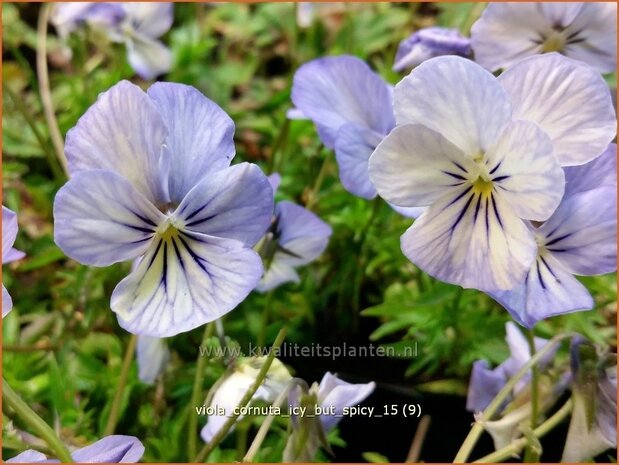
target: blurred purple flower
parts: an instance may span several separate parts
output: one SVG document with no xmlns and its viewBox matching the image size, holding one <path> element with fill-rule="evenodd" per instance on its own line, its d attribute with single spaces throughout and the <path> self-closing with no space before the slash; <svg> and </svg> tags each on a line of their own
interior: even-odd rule
<svg viewBox="0 0 619 465">
<path fill-rule="evenodd" d="M 76 450 L 71 454 L 73 459 L 77 463 L 138 463 L 144 452 L 144 447 L 138 439 L 132 436 L 114 435 L 104 438 L 88 446 Z M 46 456 L 42 453 L 34 450 L 28 450 L 7 461 L 7 463 L 60 463 L 60 460 L 48 460 Z"/>
<path fill-rule="evenodd" d="M 438 57 L 423 63 L 396 86 L 394 100 L 397 127 L 379 144 L 369 161 L 370 178 L 381 196 L 395 205 L 403 207 L 429 207 L 402 237 L 402 251 L 412 262 L 431 275 L 443 281 L 486 291 L 511 290 L 524 280 L 536 257 L 537 245 L 527 220 L 544 221 L 550 217 L 559 204 L 564 192 L 564 175 L 558 161 L 564 165 L 582 164 L 599 156 L 615 135 L 616 122 L 609 93 L 602 78 L 591 69 L 559 55 L 551 54 L 525 60 L 505 73 L 498 79 L 475 63 L 460 57 Z"/>
<path fill-rule="evenodd" d="M 556 315 L 593 308 L 594 302 L 588 291 L 573 275 L 597 275 L 616 271 L 617 253 L 617 222 L 616 145 L 612 144 L 602 156 L 587 164 L 566 169 L 567 192 L 560 205 L 550 218 L 537 228 L 533 227 L 537 246 L 537 256 L 523 283 L 511 291 L 494 292 L 489 294 L 505 307 L 517 322 L 529 328 L 533 327 L 537 321 Z"/>
<path fill-rule="evenodd" d="M 479 20 L 472 26 L 471 37 L 475 60 L 491 71 L 512 66 L 520 60 L 528 56 L 555 51 L 588 64 L 600 72 L 611 72 L 616 69 L 617 45 L 617 6 L 615 2 L 593 2 L 589 3 L 569 2 L 554 2 L 528 3 L 496 2 L 488 5 Z"/>
<path fill-rule="evenodd" d="M 146 92 L 124 80 L 101 95 L 67 135 L 65 148 L 72 177 L 56 196 L 54 208 L 56 242 L 67 255 L 83 264 L 101 266 L 143 257 L 135 270 L 117 286 L 112 295 L 111 306 L 125 329 L 136 334 L 163 337 L 185 332 L 221 317 L 241 302 L 258 283 L 263 271 L 260 257 L 251 249 L 269 227 L 273 210 L 273 194 L 267 178 L 256 165 L 244 163 L 229 167 L 234 154 L 233 122 L 223 110 L 192 87 L 170 83 L 156 83 Z"/>
<path fill-rule="evenodd" d="M 294 268 L 310 263 L 323 253 L 327 246 L 332 232 L 331 227 L 312 212 L 287 200 L 276 203 L 273 220 L 270 228 L 257 247 L 263 257 L 265 265 L 265 273 L 255 290 L 260 292 L 269 291 L 286 282 L 299 282 L 299 277 Z M 275 174 L 269 177 L 274 192 L 279 185 L 279 175 Z"/>
<path fill-rule="evenodd" d="M 145 79 L 152 79 L 159 75 L 166 73 L 171 68 L 171 55 L 169 49 L 157 39 L 164 35 L 170 28 L 173 21 L 173 2 L 100 2 L 63 2 L 55 5 L 51 20 L 61 37 L 65 37 L 83 24 L 103 30 L 112 41 L 126 44 L 128 54 L 128 61 L 139 76 Z"/>
<path fill-rule="evenodd" d="M 2 209 L 2 264 L 9 263 L 24 257 L 24 253 L 13 248 L 14 243 L 17 235 L 18 229 L 17 217 L 15 213 L 9 209 L 3 206 Z M 2 288 L 2 317 L 4 318 L 11 310 L 13 306 L 11 297 L 3 283 Z"/>
<path fill-rule="evenodd" d="M 458 30 L 449 28 L 439 27 L 426 27 L 415 32 L 407 38 L 400 42 L 394 61 L 393 70 L 397 72 L 412 68 L 431 58 L 444 55 L 457 55 L 465 57 L 471 54 L 470 39 L 461 35 Z"/>
</svg>

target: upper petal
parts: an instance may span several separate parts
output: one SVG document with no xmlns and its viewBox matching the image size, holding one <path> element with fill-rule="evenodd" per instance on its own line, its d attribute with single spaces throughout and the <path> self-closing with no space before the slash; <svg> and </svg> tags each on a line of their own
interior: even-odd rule
<svg viewBox="0 0 619 465">
<path fill-rule="evenodd" d="M 371 199 L 376 197 L 376 190 L 370 180 L 368 170 L 368 162 L 372 153 L 381 140 L 383 136 L 367 128 L 352 124 L 346 124 L 339 129 L 335 142 L 335 148 L 336 158 L 339 170 L 339 177 L 345 189 L 353 194 L 366 199 Z"/>
<path fill-rule="evenodd" d="M 471 29 L 471 43 L 476 61 L 489 70 L 494 71 L 500 68 L 506 68 L 526 57 L 541 52 L 540 38 L 544 37 L 552 31 L 552 25 L 544 13 L 543 3 L 524 2 L 520 3 L 506 2 L 490 2 L 479 19 L 473 25 Z"/>
<path fill-rule="evenodd" d="M 167 32 L 170 28 L 173 22 L 173 2 L 124 2 L 122 5 L 133 28 L 139 33 L 151 38 L 158 38 Z"/>
<path fill-rule="evenodd" d="M 78 463 L 135 463 L 139 461 L 144 453 L 144 446 L 135 436 L 113 435 L 104 438 L 86 447 L 77 450 L 72 454 L 72 458 Z"/>
<path fill-rule="evenodd" d="M 161 116 L 147 95 L 138 87 L 127 81 L 122 81 L 101 94 L 96 102 L 92 105 L 67 134 L 65 148 L 70 170 L 72 175 L 84 170 L 103 169 L 111 170 L 123 176 L 153 203 L 164 204 L 169 201 L 167 187 L 167 161 L 162 158 L 162 151 L 168 131 Z"/>
<path fill-rule="evenodd" d="M 469 180 L 469 173 L 475 169 L 474 164 L 460 149 L 446 139 L 439 133 L 420 125 L 405 124 L 397 127 L 379 144 L 369 161 L 369 175 L 380 196 L 394 205 L 407 207 L 426 206 L 440 197 L 446 190 L 453 189 Z"/>
<path fill-rule="evenodd" d="M 488 151 L 487 156 L 490 175 L 501 194 L 510 204 L 519 217 L 527 219 L 540 221 L 545 220 L 552 214 L 559 204 L 563 195 L 565 182 L 564 174 L 554 155 L 552 140 L 535 124 L 524 121 L 517 121 L 508 125 L 497 141 Z"/>
<path fill-rule="evenodd" d="M 2 207 L 2 263 L 5 263 L 8 255 L 15 241 L 17 235 L 18 229 L 17 215 L 11 210 L 3 206 Z"/>
<path fill-rule="evenodd" d="M 477 156 L 479 152 L 484 152 L 488 147 L 497 138 L 511 118 L 511 108 L 508 95 L 492 74 L 470 60 L 454 56 L 445 56 L 432 59 L 423 63 L 396 85 L 394 96 L 394 106 L 397 124 L 421 124 L 439 133 L 471 157 Z"/>
<path fill-rule="evenodd" d="M 585 287 L 577 280 L 549 253 L 544 253 L 543 255 L 539 255 L 528 273 L 524 282 L 512 290 L 492 292 L 488 294 L 507 309 L 516 321 L 527 328 L 531 328 L 539 321 L 556 315 L 591 309 L 593 305 L 593 299 Z"/>
<path fill-rule="evenodd" d="M 141 78 L 149 80 L 166 73 L 171 70 L 172 62 L 172 56 L 170 51 L 164 44 L 157 40 L 135 33 L 130 39 L 126 39 L 128 58 L 129 63 L 135 71 Z"/>
<path fill-rule="evenodd" d="M 597 188 L 601 186 L 608 185 L 613 186 L 617 184 L 617 144 L 611 143 L 603 154 L 591 161 L 583 165 L 564 168 L 566 184 L 565 196 Z"/>
<path fill-rule="evenodd" d="M 322 129 L 320 133 L 323 144 L 333 149 L 338 129 L 345 124 L 352 123 L 372 130 L 385 135 L 394 125 L 391 88 L 382 78 L 372 71 L 366 63 L 354 56 L 321 57 L 302 65 L 295 74 L 291 94 L 293 104 Z"/>
<path fill-rule="evenodd" d="M 560 261 L 565 268 L 574 274 L 585 275 L 595 275 L 616 271 L 617 255 L 617 190 L 615 186 L 606 186 L 572 195 L 564 200 L 550 219 L 539 228 L 538 233 L 544 237 L 543 247 L 553 254 L 556 259 Z"/>
<path fill-rule="evenodd" d="M 609 89 L 602 77 L 596 71 L 585 65 L 555 53 L 526 58 L 507 70 L 498 78 L 511 97 L 515 119 L 522 119 L 535 122 L 550 136 L 555 147 L 555 154 L 563 166 L 579 165 L 587 162 L 602 154 L 616 134 L 616 118 Z"/>
<path fill-rule="evenodd" d="M 440 280 L 467 288 L 475 288 L 481 290 L 511 289 L 523 280 L 535 257 L 536 247 L 533 235 L 520 218 L 516 216 L 509 204 L 497 193 L 485 197 L 472 191 L 470 187 L 464 186 L 444 195 L 419 217 L 401 238 L 402 251 L 412 262 L 429 274 Z"/>
<path fill-rule="evenodd" d="M 54 237 L 57 244 L 68 256 L 84 264 L 99 266 L 105 266 L 137 257 L 146 251 L 159 224 L 165 220 L 165 216 L 154 207 L 151 202 L 147 199 L 124 178 L 116 173 L 105 170 L 92 170 L 76 173 L 57 193 L 54 203 Z"/>
<path fill-rule="evenodd" d="M 148 95 L 168 125 L 170 131 L 166 143 L 171 160 L 169 188 L 172 202 L 178 204 L 193 187 L 209 174 L 228 167 L 235 154 L 233 137 L 235 128 L 232 120 L 220 107 L 193 87 L 175 83 L 157 82 L 149 88 Z"/>
<path fill-rule="evenodd" d="M 256 244 L 265 233 L 271 222 L 273 210 L 273 191 L 268 179 L 256 164 L 242 163 L 211 174 L 192 189 L 183 200 L 175 212 L 175 217 L 189 230 L 213 236 L 238 240 L 250 247 Z"/>
<path fill-rule="evenodd" d="M 117 313 L 120 325 L 127 330 L 135 334 L 166 337 L 190 330 L 219 318 L 237 306 L 255 287 L 263 272 L 260 256 L 236 240 L 218 238 L 196 233 L 180 231 L 167 237 L 158 238 L 147 252 L 135 271 L 119 283 L 112 294 L 111 309 Z"/>
</svg>

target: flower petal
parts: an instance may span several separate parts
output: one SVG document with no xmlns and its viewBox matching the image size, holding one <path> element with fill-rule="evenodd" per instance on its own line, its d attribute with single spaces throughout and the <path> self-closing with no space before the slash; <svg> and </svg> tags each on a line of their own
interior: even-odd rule
<svg viewBox="0 0 619 465">
<path fill-rule="evenodd" d="M 605 152 L 594 160 L 583 165 L 565 168 L 566 187 L 565 196 L 597 188 L 601 186 L 617 184 L 617 144 L 611 143 Z"/>
<path fill-rule="evenodd" d="M 491 169 L 493 181 L 500 191 L 503 198 L 508 201 L 518 216 L 522 218 L 539 221 L 546 220 L 555 210 L 559 204 L 563 195 L 565 182 L 564 174 L 553 153 L 553 144 L 547 135 L 535 124 L 524 121 L 516 121 L 507 127 L 495 144 L 490 147 L 487 153 L 488 165 Z"/>
<path fill-rule="evenodd" d="M 273 192 L 268 179 L 256 164 L 242 163 L 211 174 L 192 189 L 183 200 L 175 212 L 175 217 L 189 230 L 213 236 L 238 240 L 250 247 L 256 244 L 264 234 L 271 222 L 273 211 Z"/>
<path fill-rule="evenodd" d="M 339 169 L 339 176 L 343 186 L 349 192 L 362 198 L 369 199 L 376 197 L 376 190 L 370 180 L 368 170 L 368 161 L 373 151 L 382 139 L 382 135 L 360 126 L 353 124 L 346 124 L 339 129 L 335 142 L 335 148 L 336 158 Z"/>
<path fill-rule="evenodd" d="M 343 416 L 343 408 L 346 407 L 356 406 L 365 400 L 374 390 L 377 385 L 373 382 L 362 384 L 352 384 L 342 380 L 327 371 L 321 380 L 318 392 L 318 399 L 320 406 L 327 409 L 334 408 L 336 413 L 335 415 L 330 415 L 322 414 L 320 418 L 324 431 L 327 432 L 336 426 Z"/>
<path fill-rule="evenodd" d="M 412 35 L 400 42 L 394 61 L 393 70 L 397 72 L 416 66 L 429 59 L 437 56 L 446 55 L 456 55 L 465 56 L 470 54 L 470 39 L 466 38 L 456 29 L 440 27 L 427 27 L 414 32 Z"/>
<path fill-rule="evenodd" d="M 145 450 L 143 445 L 135 436 L 113 435 L 104 438 L 86 447 L 77 450 L 73 452 L 72 457 L 76 463 L 137 463 L 143 455 Z"/>
<path fill-rule="evenodd" d="M 545 237 L 544 246 L 571 273 L 582 275 L 596 275 L 616 271 L 617 255 L 617 191 L 616 186 L 604 186 L 597 189 L 587 191 L 573 195 L 563 201 L 552 217 L 539 228 L 538 232 Z"/>
<path fill-rule="evenodd" d="M 272 261 L 266 270 L 262 278 L 256 287 L 256 291 L 263 293 L 272 290 L 285 283 L 290 282 L 299 283 L 300 279 L 298 274 L 293 267 L 280 259 L 279 259 L 277 252 Z"/>
<path fill-rule="evenodd" d="M 47 461 L 47 457 L 42 453 L 38 451 L 32 450 L 27 450 L 23 452 L 12 458 L 7 460 L 6 463 L 38 463 Z"/>
<path fill-rule="evenodd" d="M 609 89 L 603 78 L 590 67 L 555 53 L 551 53 L 525 59 L 507 70 L 498 78 L 512 98 L 514 119 L 522 119 L 535 122 L 550 136 L 555 147 L 555 154 L 563 166 L 580 165 L 592 160 L 606 150 L 616 133 L 616 117 Z"/>
<path fill-rule="evenodd" d="M 12 310 L 13 304 L 12 299 L 10 295 L 4 285 L 2 285 L 2 318 L 3 318 Z"/>
<path fill-rule="evenodd" d="M 235 128 L 232 120 L 220 107 L 193 87 L 174 83 L 157 82 L 149 88 L 148 95 L 168 125 L 170 131 L 166 144 L 172 160 L 169 185 L 171 199 L 173 203 L 179 204 L 189 191 L 210 173 L 229 167 L 235 152 L 233 137 Z"/>
<path fill-rule="evenodd" d="M 57 193 L 54 203 L 55 242 L 67 255 L 83 264 L 104 266 L 134 258 L 144 253 L 149 246 L 159 224 L 165 220 L 165 216 L 160 212 L 137 190 L 124 178 L 113 172 L 105 170 L 92 170 L 76 173 Z"/>
<path fill-rule="evenodd" d="M 574 42 L 565 46 L 564 52 L 566 56 L 586 63 L 602 73 L 615 72 L 617 64 L 617 4 L 613 2 L 588 2 L 583 4 L 582 8 L 574 20 L 564 32 L 565 36 L 576 36 Z"/>
<path fill-rule="evenodd" d="M 158 376 L 163 372 L 168 362 L 170 356 L 170 352 L 167 344 L 164 339 L 156 337 L 144 336 L 138 336 L 137 347 L 138 378 L 143 382 L 147 384 L 153 384 Z"/>
<path fill-rule="evenodd" d="M 134 33 L 131 38 L 126 40 L 127 52 L 127 58 L 131 66 L 141 78 L 149 80 L 153 79 L 160 75 L 167 73 L 171 69 L 172 63 L 172 56 L 170 50 L 160 41 L 149 38 L 138 33 Z"/>
<path fill-rule="evenodd" d="M 490 71 L 509 67 L 523 58 L 541 52 L 541 47 L 539 39 L 552 31 L 551 25 L 545 15 L 542 3 L 536 3 L 490 2 L 479 19 L 473 25 L 471 29 L 471 43 L 476 61 Z"/>
<path fill-rule="evenodd" d="M 259 256 L 238 241 L 208 236 L 197 233 L 180 231 L 177 235 L 156 240 L 148 251 L 136 270 L 118 284 L 112 295 L 111 308 L 118 315 L 120 326 L 135 334 L 166 337 L 190 330 L 221 317 L 235 307 L 254 289 L 262 274 L 262 264 Z"/>
<path fill-rule="evenodd" d="M 448 189 L 454 189 L 468 180 L 467 173 L 475 170 L 474 163 L 463 152 L 437 132 L 420 125 L 406 124 L 395 128 L 378 146 L 369 161 L 369 175 L 380 196 L 389 202 L 397 206 L 409 207 L 426 206 L 440 197 Z"/>
<path fill-rule="evenodd" d="M 522 282 L 535 257 L 536 246 L 533 236 L 521 219 L 516 216 L 507 202 L 499 195 L 483 196 L 473 193 L 470 187 L 465 186 L 445 194 L 414 222 L 413 226 L 406 231 L 401 239 L 402 251 L 412 262 L 429 274 L 440 280 L 467 288 L 474 288 L 485 291 L 501 289 L 507 290 Z"/>
<path fill-rule="evenodd" d="M 366 63 L 354 56 L 344 56 L 320 58 L 309 62 L 300 67 L 295 74 L 291 96 L 294 106 L 321 128 L 320 135 L 324 144 L 330 148 L 334 148 L 337 132 L 341 126 L 351 123 L 374 131 L 380 134 L 386 134 L 394 125 L 391 88 L 382 78 L 372 71 Z"/>
<path fill-rule="evenodd" d="M 164 204 L 169 201 L 167 187 L 167 161 L 162 158 L 162 150 L 167 134 L 167 129 L 160 115 L 150 99 L 140 88 L 127 81 L 122 81 L 101 94 L 96 103 L 92 105 L 67 134 L 65 147 L 70 169 L 72 175 L 84 170 L 103 169 L 114 171 L 124 177 L 153 203 Z"/>
<path fill-rule="evenodd" d="M 538 257 L 528 274 L 524 282 L 513 290 L 492 292 L 488 294 L 506 308 L 517 322 L 530 329 L 538 322 L 553 316 L 583 310 L 590 310 L 593 306 L 593 299 L 585 287 L 577 280 L 548 252 Z"/>
<path fill-rule="evenodd" d="M 433 58 L 423 63 L 396 85 L 394 97 L 394 106 L 397 124 L 420 124 L 439 133 L 470 157 L 476 156 L 480 151 L 484 152 L 499 135 L 507 123 L 511 121 L 511 108 L 508 95 L 493 75 L 471 61 L 460 57 L 452 56 Z"/>
<path fill-rule="evenodd" d="M 6 263 L 9 252 L 12 248 L 17 236 L 18 228 L 17 216 L 15 212 L 3 206 L 2 207 L 2 263 Z"/>
<path fill-rule="evenodd" d="M 467 397 L 466 409 L 471 412 L 479 412 L 485 409 L 499 392 L 506 383 L 506 376 L 501 368 L 491 370 L 486 360 L 478 360 L 473 363 Z"/>
<path fill-rule="evenodd" d="M 133 28 L 139 33 L 151 38 L 159 38 L 169 30 L 173 22 L 173 2 L 124 2 L 122 5 L 127 14 Z"/>
</svg>

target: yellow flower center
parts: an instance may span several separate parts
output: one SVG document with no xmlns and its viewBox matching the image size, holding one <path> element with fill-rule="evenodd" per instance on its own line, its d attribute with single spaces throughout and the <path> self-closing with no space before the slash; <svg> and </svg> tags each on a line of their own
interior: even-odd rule
<svg viewBox="0 0 619 465">
<path fill-rule="evenodd" d="M 473 183 L 473 193 L 480 194 L 484 196 L 489 196 L 491 193 L 493 188 L 493 184 L 492 180 L 485 179 L 480 176 Z"/>
<path fill-rule="evenodd" d="M 566 43 L 565 37 L 563 33 L 559 31 L 553 31 L 553 33 L 543 42 L 542 47 L 542 53 L 557 52 L 562 51 Z"/>
</svg>

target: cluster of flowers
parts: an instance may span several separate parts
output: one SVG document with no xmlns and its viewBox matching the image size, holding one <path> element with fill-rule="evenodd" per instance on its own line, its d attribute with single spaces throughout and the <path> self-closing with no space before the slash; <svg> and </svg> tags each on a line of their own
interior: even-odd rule
<svg viewBox="0 0 619 465">
<path fill-rule="evenodd" d="M 484 291 L 503 305 L 520 324 L 529 327 L 549 316 L 594 307 L 590 294 L 573 276 L 608 273 L 616 269 L 616 144 L 616 117 L 608 87 L 599 73 L 616 67 L 616 4 L 511 4 L 490 4 L 473 28 L 470 41 L 455 31 L 434 28 L 418 31 L 400 45 L 393 69 L 416 68 L 393 88 L 362 61 L 351 56 L 321 58 L 301 66 L 293 80 L 291 117 L 312 119 L 324 145 L 334 150 L 344 188 L 365 200 L 380 196 L 402 215 L 417 218 L 401 240 L 403 253 L 422 270 L 443 281 Z M 71 178 L 59 191 L 54 202 L 55 242 L 70 257 L 85 265 L 102 266 L 133 260 L 133 269 L 112 293 L 111 306 L 123 328 L 142 337 L 138 349 L 141 379 L 152 382 L 164 365 L 168 352 L 162 339 L 218 319 L 238 305 L 253 290 L 266 291 L 286 282 L 299 280 L 294 268 L 314 260 L 325 250 L 332 229 L 310 211 L 284 200 L 273 207 L 279 176 L 268 177 L 253 163 L 232 164 L 234 123 L 220 107 L 190 86 L 158 82 L 145 91 L 124 80 L 106 91 L 67 134 L 65 147 Z M 53 21 L 63 37 L 83 23 L 105 30 L 111 40 L 127 43 L 130 64 L 146 79 L 170 68 L 169 52 L 157 39 L 172 26 L 172 4 L 102 3 L 71 3 L 57 6 Z M 373 390 L 373 384 L 355 387 L 356 395 L 328 373 L 321 385 L 309 390 L 322 402 L 338 389 L 337 406 L 360 401 Z M 18 230 L 15 214 L 3 208 L 3 264 L 21 256 L 11 248 Z M 496 387 L 520 361 L 516 359 L 490 372 L 487 366 L 475 365 L 472 387 L 480 376 Z M 228 377 L 223 384 L 241 383 L 224 394 L 238 400 L 247 389 L 246 373 Z M 202 433 L 206 441 L 215 433 L 219 420 L 213 416 Z M 10 297 L 3 286 L 3 316 L 11 309 Z M 257 397 L 271 401 L 276 390 L 265 387 Z M 321 428 L 328 430 L 334 422 L 325 417 Z M 471 399 L 472 410 L 481 406 Z M 497 78 L 490 72 L 504 70 Z"/>
</svg>

